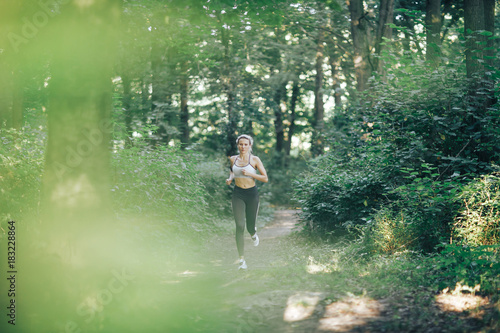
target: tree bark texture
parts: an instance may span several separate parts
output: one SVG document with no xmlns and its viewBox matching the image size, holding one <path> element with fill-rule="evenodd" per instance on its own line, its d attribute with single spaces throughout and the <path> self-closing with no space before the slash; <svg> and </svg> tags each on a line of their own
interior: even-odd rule
<svg viewBox="0 0 500 333">
<path fill-rule="evenodd" d="M 286 156 L 290 156 L 292 140 L 294 133 L 295 135 L 295 131 L 296 123 L 295 125 L 297 104 L 300 94 L 300 88 L 298 80 L 293 80 L 292 93 L 290 104 L 289 125 L 288 132 L 288 138 L 286 142 L 286 149 L 285 147 Z"/>
<path fill-rule="evenodd" d="M 442 25 L 441 10 L 441 0 L 426 0 L 426 19 L 425 17 L 426 25 L 426 59 L 432 66 L 436 66 L 439 62 L 439 48 L 441 44 L 441 38 L 440 34 Z"/>
<path fill-rule="evenodd" d="M 180 98 L 181 102 L 180 119 L 180 140 L 182 145 L 181 147 L 185 148 L 189 143 L 190 130 L 189 123 L 189 111 L 188 107 L 189 87 L 189 79 L 188 74 L 189 62 L 186 60 L 182 62 L 182 72 L 180 76 Z"/>
<path fill-rule="evenodd" d="M 486 30 L 485 21 L 485 13 L 484 0 L 464 0 L 464 27 L 466 39 L 466 49 L 465 53 L 466 57 L 467 78 L 483 78 L 484 74 L 483 55 L 485 37 L 477 33 L 482 30 Z"/>
<path fill-rule="evenodd" d="M 49 105 L 48 114 L 49 125 L 42 195 L 44 209 L 48 213 L 46 223 L 57 228 L 62 224 L 79 229 L 98 220 L 107 215 L 109 204 L 109 180 L 111 120 L 112 95 L 111 78 L 113 67 L 116 37 L 115 33 L 120 9 L 117 0 L 106 0 L 83 7 L 76 3 L 66 4 L 60 15 L 54 22 L 51 33 L 52 41 L 52 55 Z"/>
<path fill-rule="evenodd" d="M 323 67 L 325 55 L 324 40 L 324 33 L 321 31 L 318 36 L 317 43 L 317 49 L 315 66 L 316 72 L 314 94 L 314 107 L 313 132 L 311 149 L 313 156 L 318 156 L 322 154 L 324 149 L 324 144 L 323 140 L 324 132 L 324 113 L 323 90 L 323 86 L 324 76 Z"/>
<path fill-rule="evenodd" d="M 227 122 L 225 130 L 226 134 L 226 155 L 230 156 L 237 152 L 237 145 L 235 141 L 237 137 L 236 135 L 237 131 L 236 125 L 236 115 L 234 111 L 234 103 L 235 103 L 233 82 L 231 74 L 231 56 L 230 35 L 228 29 L 225 28 L 223 22 L 220 20 L 220 26 L 221 40 L 224 50 L 221 77 L 224 92 L 226 96 L 226 106 Z"/>
<path fill-rule="evenodd" d="M 357 83 L 357 91 L 364 91 L 367 86 L 367 82 L 370 75 L 369 54 L 368 22 L 365 17 L 366 13 L 364 12 L 363 1 L 361 0 L 348 0 L 348 5 L 350 13 L 351 25 L 351 34 L 353 45 L 353 56 L 354 66 Z"/>
<path fill-rule="evenodd" d="M 390 40 L 392 37 L 392 29 L 390 25 L 394 20 L 394 0 L 380 0 L 379 17 L 379 21 L 377 26 L 375 44 L 375 51 L 377 55 L 380 55 L 383 47 L 384 38 Z M 383 62 L 377 57 L 375 63 L 375 69 L 381 73 L 383 72 Z"/>
</svg>

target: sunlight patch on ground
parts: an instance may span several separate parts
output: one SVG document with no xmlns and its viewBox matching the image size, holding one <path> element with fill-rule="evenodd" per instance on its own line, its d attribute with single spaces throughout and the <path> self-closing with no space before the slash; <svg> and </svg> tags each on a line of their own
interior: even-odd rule
<svg viewBox="0 0 500 333">
<path fill-rule="evenodd" d="M 336 264 L 334 263 L 327 264 L 319 263 L 321 262 L 315 260 L 314 257 L 310 256 L 309 255 L 308 262 L 306 269 L 309 274 L 328 273 L 330 273 L 337 270 Z"/>
<path fill-rule="evenodd" d="M 379 302 L 367 297 L 362 297 L 358 298 L 354 297 L 350 297 L 343 300 L 332 303 L 327 306 L 323 317 L 319 322 L 318 330 L 328 332 L 347 332 L 356 327 L 364 325 L 370 320 L 380 317 L 383 307 Z"/>
<path fill-rule="evenodd" d="M 436 296 L 436 302 L 441 310 L 449 312 L 458 312 L 471 311 L 471 317 L 475 317 L 479 318 L 483 316 L 484 310 L 478 309 L 482 306 L 486 306 L 489 302 L 488 298 L 475 295 L 475 292 L 480 290 L 480 285 L 476 285 L 474 288 L 457 283 L 455 289 L 451 291 L 447 288 L 442 291 L 442 293 Z M 471 292 L 464 295 L 463 291 Z"/>
<path fill-rule="evenodd" d="M 317 292 L 302 292 L 293 295 L 288 298 L 287 302 L 287 306 L 284 312 L 283 319 L 287 322 L 294 322 L 304 320 L 310 317 L 313 313 L 317 305 L 322 298 L 322 294 Z"/>
<path fill-rule="evenodd" d="M 176 274 L 176 277 L 183 278 L 191 278 L 195 277 L 199 275 L 199 272 L 192 271 L 188 270 Z M 165 279 L 160 282 L 162 284 L 172 284 L 181 283 L 182 281 L 178 279 L 174 279 L 170 280 Z"/>
</svg>

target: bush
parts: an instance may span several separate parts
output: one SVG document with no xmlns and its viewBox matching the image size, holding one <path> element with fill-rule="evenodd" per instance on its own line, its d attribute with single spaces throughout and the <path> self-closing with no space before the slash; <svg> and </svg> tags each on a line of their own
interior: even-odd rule
<svg viewBox="0 0 500 333">
<path fill-rule="evenodd" d="M 480 285 L 480 291 L 486 293 L 493 294 L 497 294 L 499 289 L 500 273 L 500 265 L 499 246 L 471 246 L 450 244 L 443 246 L 440 254 L 430 258 L 430 260 L 434 268 L 432 275 L 438 277 L 439 288 L 453 288 L 458 285 L 473 287 Z"/>
<path fill-rule="evenodd" d="M 292 194 L 294 190 L 294 181 L 307 167 L 305 160 L 300 156 L 296 158 L 291 156 L 285 156 L 276 152 L 272 154 L 262 156 L 263 163 L 268 173 L 269 181 L 262 189 L 261 194 L 269 197 L 269 202 L 275 205 L 284 206 L 294 205 Z"/>
<path fill-rule="evenodd" d="M 398 187 L 391 192 L 396 195 L 396 199 L 392 201 L 391 208 L 396 212 L 403 212 L 408 223 L 412 224 L 415 231 L 416 242 L 412 242 L 412 250 L 423 250 L 428 252 L 433 251 L 435 247 L 448 239 L 451 234 L 451 226 L 458 207 L 456 203 L 456 196 L 462 184 L 468 182 L 468 175 L 461 176 L 457 173 L 449 177 L 441 178 L 441 174 L 437 173 L 437 168 L 423 162 L 418 168 L 405 168 L 400 171 L 404 174 L 405 184 Z"/>
<path fill-rule="evenodd" d="M 418 230 L 416 227 L 415 221 L 408 217 L 406 211 L 398 211 L 390 206 L 386 206 L 377 211 L 372 220 L 361 228 L 364 242 L 367 249 L 372 253 L 388 253 L 390 254 L 412 250 L 418 242 Z"/>
<path fill-rule="evenodd" d="M 382 252 L 393 252 L 402 247 L 412 250 L 434 251 L 436 246 L 449 240 L 451 236 L 472 239 L 472 233 L 479 243 L 479 230 L 484 228 L 482 241 L 498 242 L 497 205 L 484 194 L 472 195 L 478 188 L 470 188 L 461 200 L 474 209 L 463 209 L 456 220 L 462 202 L 457 199 L 461 189 L 475 178 L 494 172 L 500 158 L 500 130 L 500 107 L 497 103 L 485 109 L 483 104 L 473 99 L 469 91 L 462 59 L 451 56 L 435 68 L 429 68 L 428 63 L 412 54 L 400 54 L 388 45 L 384 60 L 387 66 L 383 77 L 375 76 L 370 86 L 357 101 L 347 106 L 345 112 L 338 112 L 328 126 L 332 143 L 328 152 L 316 161 L 297 183 L 297 196 L 304 210 L 303 217 L 310 228 L 323 231 L 339 227 L 359 226 L 367 242 Z M 490 196 L 497 191 L 490 189 Z"/>
<path fill-rule="evenodd" d="M 362 224 L 369 220 L 374 212 L 386 199 L 386 183 L 390 180 L 386 178 L 391 174 L 386 164 L 383 160 L 384 156 L 375 152 L 364 152 L 359 156 L 355 150 L 348 158 L 331 153 L 320 157 L 310 165 L 310 170 L 302 175 L 295 183 L 295 198 L 301 205 L 303 212 L 303 217 L 308 223 L 309 229 L 321 231 L 330 231 L 339 227 L 346 228 Z"/>
<path fill-rule="evenodd" d="M 231 194 L 232 192 L 231 187 L 226 185 L 225 182 L 229 175 L 229 169 L 224 166 L 226 166 L 225 161 L 208 160 L 203 156 L 199 156 L 194 169 L 195 169 L 200 181 L 203 185 L 205 193 L 205 202 L 207 203 L 210 214 L 219 218 L 226 218 L 232 214 L 231 201 Z"/>
<path fill-rule="evenodd" d="M 36 214 L 39 200 L 44 161 L 44 152 L 45 136 L 42 131 L 28 127 L 20 131 L 13 129 L 0 129 L 0 191 L 2 199 L 2 204 L 0 207 L 0 218 L 4 220 L 9 218 L 18 220 L 29 215 L 33 216 Z"/>
<path fill-rule="evenodd" d="M 453 230 L 453 236 L 461 242 L 465 244 L 476 246 L 481 245 L 491 245 L 500 243 L 500 178 L 499 174 L 492 174 L 483 176 L 473 181 L 462 189 L 456 200 L 462 202 L 462 207 L 455 219 Z"/>
<path fill-rule="evenodd" d="M 227 195 L 224 189 L 223 177 L 220 181 L 221 185 L 217 187 L 215 178 L 223 175 L 218 170 L 217 163 L 199 164 L 200 158 L 189 152 L 183 152 L 173 147 L 161 147 L 153 148 L 144 146 L 121 149 L 116 152 L 113 157 L 114 178 L 113 195 L 116 210 L 119 215 L 139 215 L 145 218 L 161 219 L 167 225 L 184 230 L 206 230 L 214 226 L 213 224 L 201 223 L 211 220 L 215 216 L 227 212 L 227 199 L 222 200 L 220 197 Z M 206 171 L 200 176 L 201 168 Z"/>
</svg>

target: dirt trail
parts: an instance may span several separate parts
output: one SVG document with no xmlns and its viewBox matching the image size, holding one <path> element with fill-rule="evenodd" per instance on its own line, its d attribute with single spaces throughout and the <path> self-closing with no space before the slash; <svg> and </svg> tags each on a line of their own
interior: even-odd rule
<svg viewBox="0 0 500 333">
<path fill-rule="evenodd" d="M 257 230 L 260 239 L 260 243 L 258 247 L 254 247 L 250 239 L 249 235 L 245 230 L 245 257 L 249 266 L 249 270 L 267 267 L 274 264 L 279 259 L 273 254 L 283 241 L 283 238 L 291 233 L 296 227 L 298 219 L 298 210 L 276 210 L 273 221 L 269 224 Z M 214 254 L 212 262 L 215 266 L 221 266 L 233 271 L 238 267 L 234 264 L 238 257 L 234 235 L 229 235 L 223 235 L 216 238 L 208 245 L 208 251 Z"/>
<path fill-rule="evenodd" d="M 432 305 L 432 309 L 421 310 L 424 303 L 421 297 L 434 298 L 432 291 L 422 291 L 412 296 L 395 294 L 382 299 L 373 299 L 363 291 L 362 277 L 358 276 L 344 275 L 340 272 L 322 272 L 319 266 L 315 268 L 315 262 L 311 255 L 314 244 L 308 244 L 290 235 L 296 227 L 298 219 L 298 210 L 277 210 L 273 221 L 266 226 L 257 229 L 261 241 L 258 247 L 254 247 L 249 235 L 245 232 L 245 256 L 248 266 L 248 270 L 238 270 L 236 261 L 238 257 L 233 233 L 227 233 L 214 237 L 204 247 L 204 260 L 199 265 L 200 279 L 208 278 L 213 282 L 211 289 L 216 300 L 207 299 L 200 301 L 200 307 L 213 307 L 209 318 L 217 318 L 217 330 L 204 329 L 203 332 L 309 333 L 318 332 L 462 332 L 464 327 L 475 328 L 480 324 L 457 313 L 441 310 L 437 304 Z"/>
<path fill-rule="evenodd" d="M 324 298 L 322 293 L 305 291 L 301 289 L 306 283 L 303 277 L 297 275 L 295 270 L 290 270 L 289 265 L 290 251 L 287 236 L 297 228 L 298 216 L 299 211 L 290 209 L 275 211 L 274 221 L 258 230 L 260 241 L 259 247 L 254 247 L 248 234 L 245 232 L 245 256 L 248 266 L 247 270 L 237 270 L 237 254 L 234 235 L 219 236 L 210 247 L 213 251 L 214 259 L 211 263 L 223 276 L 223 282 L 218 291 L 225 299 L 225 303 L 234 315 L 233 320 L 229 325 L 228 332 L 315 332 L 317 324 L 317 314 L 323 311 L 316 305 Z M 310 318 L 299 323 L 300 318 Z M 294 307 L 295 304 L 302 304 L 298 307 Z"/>
<path fill-rule="evenodd" d="M 203 327 L 193 331 L 225 333 L 234 332 L 279 333 L 364 332 L 480 332 L 481 322 L 468 315 L 468 311 L 447 310 L 442 308 L 433 291 L 429 289 L 416 290 L 402 294 L 397 288 L 382 299 L 375 297 L 365 289 L 373 286 L 359 274 L 350 275 L 349 270 L 329 270 L 330 266 L 322 266 L 332 249 L 316 247 L 300 237 L 292 236 L 298 220 L 298 210 L 276 210 L 273 221 L 266 226 L 258 226 L 259 246 L 254 248 L 249 234 L 245 231 L 245 256 L 248 266 L 248 270 L 238 270 L 237 260 L 238 256 L 233 232 L 217 235 L 202 246 L 202 259 L 192 262 L 191 271 L 185 272 L 186 283 L 192 282 L 188 289 L 196 298 L 196 306 L 202 311 L 194 316 Z M 205 309 L 210 309 L 209 313 L 202 314 Z M 386 289 L 391 286 L 380 285 Z"/>
<path fill-rule="evenodd" d="M 288 235 L 291 231 L 295 229 L 298 221 L 298 216 L 299 210 L 294 210 L 289 209 L 285 210 L 276 210 L 273 223 L 268 226 L 264 227 L 261 232 L 259 232 L 260 237 L 264 240 L 274 239 L 275 238 Z"/>
</svg>

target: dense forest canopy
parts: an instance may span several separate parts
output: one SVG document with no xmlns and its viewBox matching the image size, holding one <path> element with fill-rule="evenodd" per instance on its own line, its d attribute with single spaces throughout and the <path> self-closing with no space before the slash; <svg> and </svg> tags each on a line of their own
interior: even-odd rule
<svg viewBox="0 0 500 333">
<path fill-rule="evenodd" d="M 403 251 L 439 252 L 444 245 L 497 246 L 500 240 L 500 103 L 499 3 L 494 0 L 142 0 L 19 0 L 0 3 L 0 183 L 2 231 L 10 220 L 21 221 L 35 248 L 29 260 L 47 265 L 64 275 L 97 281 L 98 267 L 83 274 L 80 268 L 95 261 L 98 249 L 113 249 L 103 266 L 120 256 L 119 243 L 99 243 L 132 217 L 161 222 L 171 233 L 209 232 L 230 215 L 229 188 L 223 183 L 228 171 L 228 156 L 237 154 L 236 137 L 244 133 L 255 137 L 254 153 L 260 156 L 269 174 L 269 183 L 261 186 L 262 199 L 269 205 L 290 205 L 301 208 L 304 231 L 326 236 L 351 232 L 373 253 L 393 253 Z M 55 290 L 59 287 L 48 271 L 27 284 L 34 290 Z M 489 272 L 484 262 L 484 281 L 494 281 L 498 272 Z M 35 301 L 37 305 L 54 300 L 49 297 Z M 77 298 L 79 290 L 75 288 L 67 299 Z M 58 316 L 50 312 L 47 322 Z"/>
<path fill-rule="evenodd" d="M 482 175 L 495 174 L 499 155 L 498 134 L 498 14 L 496 1 L 389 1 L 152 1 L 24 1 L 3 3 L 1 82 L 1 118 L 3 131 L 30 129 L 40 149 L 38 175 L 30 180 L 41 179 L 39 201 L 42 208 L 78 217 L 70 201 L 60 199 L 70 196 L 83 208 L 105 209 L 111 199 L 106 189 L 113 186 L 110 169 L 117 153 L 139 146 L 146 149 L 165 148 L 197 152 L 224 165 L 225 156 L 236 153 L 235 136 L 246 132 L 255 137 L 255 153 L 261 153 L 270 170 L 271 183 L 265 188 L 272 203 L 288 203 L 292 192 L 304 210 L 306 219 L 317 226 L 357 225 L 388 204 L 393 204 L 409 193 L 399 191 L 411 181 L 402 171 L 430 172 L 429 185 L 433 188 L 455 174 L 463 178 L 451 187 L 464 185 Z M 346 192 L 355 180 L 351 168 L 371 177 L 350 199 Z M 317 167 L 326 173 L 318 179 L 301 173 L 309 162 L 314 174 Z M 450 233 L 451 210 L 437 233 Z M 363 203 L 355 213 L 337 200 Z M 4 215 L 18 210 L 13 195 Z M 332 176 L 339 185 L 310 186 L 325 181 Z M 8 152 L 4 156 L 6 171 L 12 158 Z M 6 186 L 17 186 L 4 176 Z"/>
</svg>

